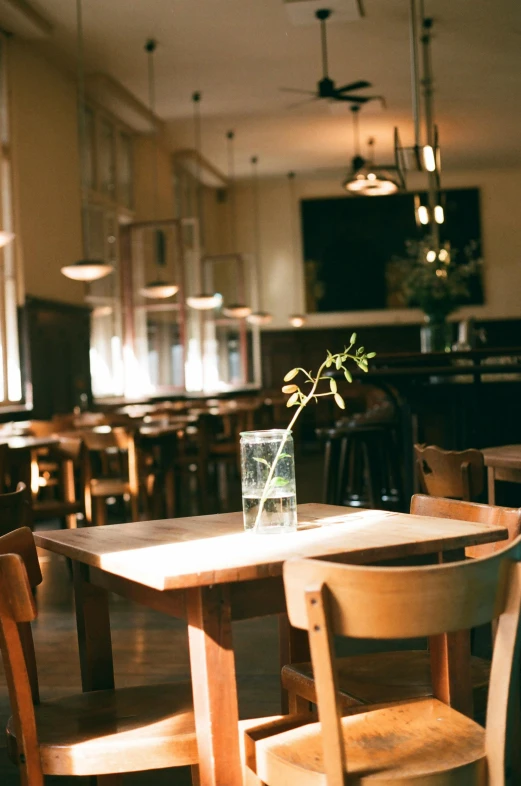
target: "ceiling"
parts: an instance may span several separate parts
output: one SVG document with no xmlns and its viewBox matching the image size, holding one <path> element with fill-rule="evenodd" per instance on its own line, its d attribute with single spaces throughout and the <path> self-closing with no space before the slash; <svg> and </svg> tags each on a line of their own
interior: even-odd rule
<svg viewBox="0 0 521 786">
<path fill-rule="evenodd" d="M 147 89 L 144 41 L 156 37 L 157 112 L 167 123 L 173 142 L 182 147 L 193 145 L 191 93 L 202 90 L 203 154 L 224 171 L 226 167 L 226 130 L 236 130 L 236 168 L 239 175 L 250 173 L 249 156 L 258 153 L 260 173 L 271 174 L 294 170 L 311 174 L 345 168 L 353 152 L 351 122 L 347 106 L 318 101 L 301 108 L 287 109 L 294 97 L 279 91 L 281 85 L 312 90 L 320 75 L 319 27 L 291 25 L 282 0 L 132 0 L 83 0 L 87 70 L 108 72 L 146 103 Z M 521 166 L 521 3 L 517 0 L 426 0 L 426 13 L 435 17 L 433 48 L 436 117 L 440 127 L 444 168 L 458 169 Z M 361 113 L 362 138 L 375 136 L 377 160 L 384 162 L 391 160 L 393 126 L 399 125 L 403 143 L 412 142 L 407 0 L 365 0 L 365 19 L 329 25 L 330 74 L 340 84 L 364 78 L 373 83 L 375 93 L 386 95 L 387 110 L 370 103 Z M 55 31 L 44 46 L 73 59 L 75 50 L 75 4 L 68 0 L 39 0 L 38 8 L 52 23 Z"/>
</svg>

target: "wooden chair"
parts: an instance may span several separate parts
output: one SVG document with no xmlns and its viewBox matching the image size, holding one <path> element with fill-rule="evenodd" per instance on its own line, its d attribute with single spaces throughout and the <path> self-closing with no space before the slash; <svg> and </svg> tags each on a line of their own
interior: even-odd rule
<svg viewBox="0 0 521 786">
<path fill-rule="evenodd" d="M 414 449 L 422 490 L 432 496 L 473 501 L 478 501 L 482 496 L 485 485 L 485 475 L 484 460 L 481 451 L 473 449 L 462 451 L 447 451 L 435 446 L 417 445 Z"/>
<path fill-rule="evenodd" d="M 29 493 L 24 483 L 20 482 L 15 492 L 0 494 L 0 536 L 6 535 L 14 530 L 30 523 L 31 517 L 30 510 Z"/>
<path fill-rule="evenodd" d="M 77 513 L 84 513 L 84 500 L 78 497 L 76 492 L 75 473 L 75 467 L 80 467 L 83 453 L 83 444 L 81 436 L 69 436 L 61 435 L 59 443 L 46 449 L 46 455 L 45 459 L 49 468 L 46 474 L 50 475 L 50 479 L 45 478 L 47 485 L 37 494 L 33 494 L 32 509 L 34 522 L 60 519 L 69 528 L 77 528 Z M 41 494 L 48 488 L 48 495 Z"/>
<path fill-rule="evenodd" d="M 398 701 L 404 699 L 432 696 L 432 682 L 428 650 L 408 650 L 357 655 L 338 659 L 339 687 L 340 701 L 345 708 L 382 701 Z M 508 529 L 511 542 L 521 535 L 521 509 L 513 509 L 419 495 L 414 495 L 411 501 L 411 514 L 499 525 Z M 309 702 L 316 703 L 316 690 L 311 663 L 285 665 L 282 670 L 282 685 L 288 691 L 290 711 L 303 710 Z M 490 672 L 490 661 L 473 656 L 471 660 L 471 669 L 475 715 L 479 717 L 485 712 Z M 468 557 L 484 557 L 504 548 L 504 541 L 497 543 L 470 548 L 465 551 Z"/>
<path fill-rule="evenodd" d="M 419 786 L 502 786 L 520 784 L 516 749 L 519 709 L 518 681 L 521 599 L 521 538 L 501 552 L 483 559 L 443 565 L 403 568 L 342 565 L 318 560 L 293 559 L 285 563 L 283 575 L 289 619 L 294 627 L 308 631 L 315 677 L 319 724 L 308 716 L 283 716 L 265 723 L 252 722 L 244 736 L 247 782 L 276 786 L 346 786 L 412 784 Z M 370 707 L 356 707 L 347 711 L 338 699 L 337 676 L 332 636 L 387 639 L 435 636 L 480 625 L 499 616 L 499 627 L 492 667 L 486 728 L 442 702 L 438 697 L 389 701 Z"/>
<path fill-rule="evenodd" d="M 42 580 L 32 532 L 27 528 L 23 528 L 0 538 L 0 644 L 10 699 L 12 715 L 7 726 L 8 754 L 19 769 L 21 786 L 44 786 L 44 775 L 104 776 L 111 773 L 110 783 L 115 785 L 114 774 L 197 764 L 197 750 L 190 684 L 158 685 L 88 692 L 50 701 L 40 701 L 34 648 L 30 623 L 37 617 L 37 610 L 32 591 Z"/>
<path fill-rule="evenodd" d="M 83 458 L 84 503 L 85 517 L 88 524 L 103 525 L 107 523 L 106 499 L 110 497 L 121 496 L 128 496 L 130 502 L 131 520 L 136 522 L 139 518 L 139 481 L 135 439 L 132 433 L 121 428 L 114 428 L 107 432 L 83 431 L 81 434 L 85 447 Z M 95 517 L 93 521 L 93 503 L 95 508 Z M 98 462 L 94 461 L 97 453 Z"/>
</svg>

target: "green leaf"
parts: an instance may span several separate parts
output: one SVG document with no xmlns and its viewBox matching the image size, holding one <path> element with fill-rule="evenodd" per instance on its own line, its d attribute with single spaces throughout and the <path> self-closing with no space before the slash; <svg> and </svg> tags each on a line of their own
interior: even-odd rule
<svg viewBox="0 0 521 786">
<path fill-rule="evenodd" d="M 345 404 L 340 394 L 336 393 L 334 397 L 336 403 L 341 409 L 345 409 Z"/>
<path fill-rule="evenodd" d="M 350 344 L 352 345 L 356 342 L 357 336 L 356 332 L 353 332 L 350 339 Z"/>
<path fill-rule="evenodd" d="M 337 355 L 335 363 L 337 369 L 338 371 L 341 367 L 342 363 L 342 359 L 339 355 L 338 357 Z"/>
<path fill-rule="evenodd" d="M 375 352 L 371 352 L 366 355 L 366 358 L 372 358 L 376 356 L 376 354 Z"/>
<path fill-rule="evenodd" d="M 267 460 L 261 457 L 255 457 L 254 455 L 253 460 L 254 460 L 260 463 L 262 463 L 269 467 L 270 467 L 270 465 Z"/>
<path fill-rule="evenodd" d="M 347 382 L 351 383 L 352 381 L 352 377 L 350 372 L 346 369 L 344 369 L 344 375 Z"/>
<path fill-rule="evenodd" d="M 299 368 L 295 368 L 291 370 L 285 375 L 284 380 L 286 382 L 288 382 L 295 377 L 299 372 Z"/>
<path fill-rule="evenodd" d="M 332 361 L 333 362 L 331 357 L 328 357 L 325 364 L 327 369 L 328 368 L 332 365 Z"/>
<path fill-rule="evenodd" d="M 287 453 L 283 453 L 279 456 L 279 460 L 287 457 L 291 457 L 291 455 Z"/>
<path fill-rule="evenodd" d="M 332 378 L 329 380 L 330 384 L 330 389 L 332 393 L 337 393 L 337 384 L 335 379 Z"/>
<path fill-rule="evenodd" d="M 282 487 L 288 484 L 290 481 L 279 476 L 275 476 L 272 481 L 272 485 L 275 487 Z"/>
</svg>

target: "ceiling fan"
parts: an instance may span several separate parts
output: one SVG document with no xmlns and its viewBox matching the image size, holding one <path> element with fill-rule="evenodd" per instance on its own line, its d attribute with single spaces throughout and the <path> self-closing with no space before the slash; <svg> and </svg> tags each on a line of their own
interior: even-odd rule
<svg viewBox="0 0 521 786">
<path fill-rule="evenodd" d="M 319 20 L 321 29 L 321 43 L 323 74 L 322 79 L 318 82 L 316 91 L 311 91 L 292 88 L 280 88 L 284 92 L 289 92 L 312 96 L 307 101 L 319 100 L 322 99 L 333 101 L 346 101 L 358 104 L 363 104 L 372 100 L 380 100 L 384 104 L 384 99 L 380 96 L 369 96 L 351 95 L 353 91 L 373 86 L 369 82 L 362 80 L 350 83 L 337 87 L 334 81 L 329 77 L 326 22 L 332 13 L 330 9 L 324 8 L 316 11 L 315 16 Z"/>
</svg>

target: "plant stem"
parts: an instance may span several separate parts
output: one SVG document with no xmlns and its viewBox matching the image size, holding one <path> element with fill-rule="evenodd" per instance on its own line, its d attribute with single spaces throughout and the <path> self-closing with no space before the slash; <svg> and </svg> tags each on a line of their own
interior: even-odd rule
<svg viewBox="0 0 521 786">
<path fill-rule="evenodd" d="M 299 406 L 284 433 L 284 435 L 274 460 L 271 465 L 267 479 L 259 503 L 259 507 L 253 530 L 256 531 L 260 525 L 260 521 L 269 490 L 275 471 L 276 466 L 281 455 L 288 437 L 290 434 L 293 426 L 301 412 L 307 404 L 314 396 L 322 372 L 326 366 L 327 359 L 321 366 L 313 383 L 312 387 L 309 393 Z"/>
</svg>

